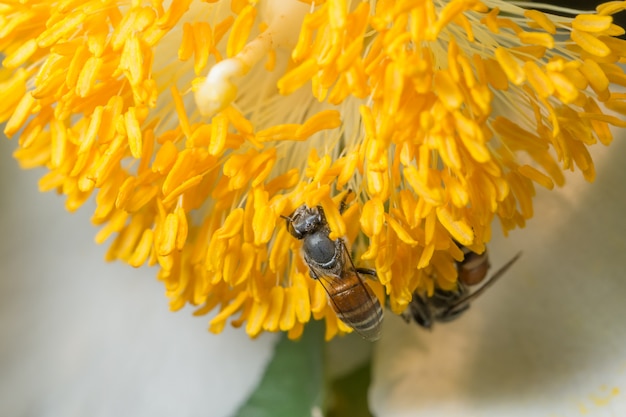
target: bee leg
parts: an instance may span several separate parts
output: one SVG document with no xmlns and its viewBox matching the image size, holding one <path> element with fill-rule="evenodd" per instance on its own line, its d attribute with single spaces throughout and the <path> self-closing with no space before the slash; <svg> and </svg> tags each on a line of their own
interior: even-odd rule
<svg viewBox="0 0 626 417">
<path fill-rule="evenodd" d="M 320 277 L 317 274 L 313 269 L 309 267 L 309 275 L 312 279 L 317 280 L 319 280 Z"/>
<path fill-rule="evenodd" d="M 406 308 L 400 315 L 400 317 L 406 322 L 404 323 L 410 324 L 413 319 L 412 314 L 409 308 Z"/>
<path fill-rule="evenodd" d="M 346 202 L 348 197 L 353 191 L 350 189 L 349 188 L 347 192 L 345 195 L 342 199 L 339 206 L 339 210 L 340 214 L 343 214 L 347 207 L 347 202 Z"/>
<path fill-rule="evenodd" d="M 364 268 L 355 268 L 356 272 L 361 273 L 359 274 L 364 274 L 372 276 L 377 277 L 377 274 L 375 270 L 374 269 Z"/>
<path fill-rule="evenodd" d="M 408 315 L 420 326 L 428 330 L 432 330 L 433 322 L 433 317 L 432 312 L 427 302 L 418 294 L 414 292 L 413 298 L 409 304 L 408 311 L 405 313 Z"/>
</svg>

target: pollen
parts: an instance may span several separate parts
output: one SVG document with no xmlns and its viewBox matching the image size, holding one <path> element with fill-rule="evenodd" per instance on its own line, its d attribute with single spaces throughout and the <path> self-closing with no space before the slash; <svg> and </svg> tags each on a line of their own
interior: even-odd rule
<svg viewBox="0 0 626 417">
<path fill-rule="evenodd" d="M 172 311 L 191 304 L 199 315 L 215 312 L 207 328 L 217 334 L 230 324 L 256 337 L 263 332 L 284 332 L 297 339 L 310 320 L 326 321 L 326 340 L 354 330 L 339 319 L 321 282 L 313 278 L 302 254 L 302 242 L 289 233 L 286 222 L 303 203 L 323 211 L 330 239 L 343 239 L 352 261 L 343 267 L 376 269 L 376 277 L 362 276 L 382 304 L 401 314 L 415 292 L 431 296 L 436 288 L 453 289 L 457 278 L 455 262 L 463 258 L 458 243 L 481 253 L 491 238 L 493 221 L 499 221 L 505 235 L 534 217 L 533 200 L 537 185 L 549 190 L 565 185 L 564 170 L 578 171 L 590 182 L 596 177 L 589 147 L 613 141 L 611 126 L 625 127 L 626 95 L 615 90 L 626 85 L 626 42 L 617 38 L 625 31 L 614 23 L 612 15 L 625 9 L 624 2 L 607 2 L 590 14 L 560 9 L 557 17 L 546 4 L 534 11 L 510 2 L 470 0 L 402 2 L 288 1 L 86 1 L 78 11 L 67 2 L 25 0 L 0 6 L 0 52 L 2 56 L 0 118 L 6 136 L 17 139 L 15 156 L 23 168 L 46 168 L 38 188 L 66 195 L 66 209 L 74 211 L 93 199 L 97 243 L 109 245 L 105 259 L 122 261 L 133 267 L 156 266 Z"/>
</svg>

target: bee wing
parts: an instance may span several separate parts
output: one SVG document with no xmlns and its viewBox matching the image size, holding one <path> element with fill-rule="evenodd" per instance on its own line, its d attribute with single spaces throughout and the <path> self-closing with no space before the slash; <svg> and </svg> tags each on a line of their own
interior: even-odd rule
<svg viewBox="0 0 626 417">
<path fill-rule="evenodd" d="M 339 319 L 351 328 L 362 337 L 367 340 L 372 341 L 379 339 L 381 332 L 383 312 L 382 308 L 377 298 L 367 284 L 362 281 L 355 271 L 348 271 L 340 277 L 330 276 L 321 276 L 319 280 L 322 285 L 328 294 L 331 304 Z"/>
<path fill-rule="evenodd" d="M 490 277 L 481 287 L 456 301 L 456 302 L 452 304 L 445 310 L 444 315 L 449 315 L 466 308 L 474 300 L 482 294 L 498 280 L 520 257 L 522 253 L 519 252 Z"/>
<path fill-rule="evenodd" d="M 355 267 L 343 241 L 341 241 L 343 261 L 343 267 L 339 275 L 329 273 L 322 268 L 309 264 L 311 274 L 314 279 L 318 280 L 328 295 L 332 306 L 338 317 L 366 340 L 373 341 L 377 340 L 380 336 L 382 324 L 383 312 L 380 302 L 369 286 L 365 283 Z"/>
</svg>

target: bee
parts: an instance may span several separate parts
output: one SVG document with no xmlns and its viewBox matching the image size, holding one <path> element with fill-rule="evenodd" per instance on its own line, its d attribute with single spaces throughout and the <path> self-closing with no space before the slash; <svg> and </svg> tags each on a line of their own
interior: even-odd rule
<svg viewBox="0 0 626 417">
<path fill-rule="evenodd" d="M 464 253 L 464 259 L 457 263 L 458 277 L 457 288 L 453 290 L 443 290 L 439 288 L 435 289 L 432 297 L 425 297 L 415 292 L 407 310 L 402 314 L 406 321 L 412 320 L 422 327 L 430 330 L 435 322 L 447 322 L 455 320 L 470 307 L 470 303 L 482 294 L 502 276 L 521 256 L 521 252 L 517 254 L 485 281 L 490 266 L 487 251 L 478 254 L 463 246 L 459 245 Z M 484 281 L 483 285 L 472 292 L 470 287 L 477 285 Z"/>
<path fill-rule="evenodd" d="M 355 267 L 344 240 L 340 238 L 333 240 L 329 238 L 330 230 L 322 206 L 310 207 L 301 204 L 289 217 L 285 216 L 287 231 L 296 238 L 303 241 L 303 257 L 309 268 L 310 276 L 314 279 L 319 280 L 327 294 L 334 310 L 342 321 L 353 329 L 366 340 L 373 341 L 380 338 L 383 315 L 383 310 L 379 301 L 371 289 L 364 281 L 361 275 L 368 275 L 376 277 L 376 271 L 369 269 Z M 340 203 L 339 212 L 344 213 L 346 206 L 346 200 L 348 193 Z"/>
<path fill-rule="evenodd" d="M 488 271 L 491 266 L 489 262 L 488 254 L 486 249 L 482 254 L 479 254 L 462 245 L 458 244 L 464 255 L 463 261 L 456 261 L 458 275 L 458 280 L 467 286 L 471 286 L 479 284 L 486 278 Z"/>
</svg>

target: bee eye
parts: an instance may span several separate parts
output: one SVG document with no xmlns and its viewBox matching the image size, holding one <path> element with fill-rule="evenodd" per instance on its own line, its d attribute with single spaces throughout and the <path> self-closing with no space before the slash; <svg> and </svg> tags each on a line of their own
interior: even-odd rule
<svg viewBox="0 0 626 417">
<path fill-rule="evenodd" d="M 292 217 L 282 216 L 281 217 L 285 219 L 286 225 L 286 227 L 289 233 L 293 236 L 298 239 L 303 239 L 304 235 L 304 234 L 294 227 L 294 220 Z"/>
<path fill-rule="evenodd" d="M 304 238 L 304 234 L 295 228 L 294 228 L 292 223 L 289 223 L 287 227 L 287 228 L 291 235 L 300 240 Z"/>
</svg>

